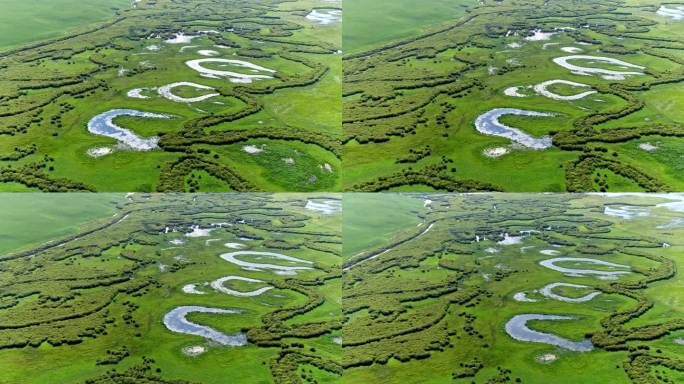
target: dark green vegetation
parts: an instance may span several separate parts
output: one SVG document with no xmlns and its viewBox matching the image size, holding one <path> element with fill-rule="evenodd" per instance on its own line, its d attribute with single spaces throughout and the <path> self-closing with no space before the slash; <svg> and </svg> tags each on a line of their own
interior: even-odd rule
<svg viewBox="0 0 684 384">
<path fill-rule="evenodd" d="M 7 383 L 325 383 L 339 382 L 342 369 L 339 361 L 340 309 L 340 214 L 325 215 L 306 208 L 307 195 L 228 194 L 139 194 L 128 196 L 105 194 L 99 196 L 81 195 L 84 205 L 96 204 L 106 196 L 117 203 L 116 214 L 90 222 L 75 233 L 34 248 L 0 254 L 0 382 Z M 223 309 L 241 309 L 239 314 L 190 313 L 187 320 L 226 334 L 243 334 L 248 345 L 229 347 L 201 337 L 169 331 L 162 322 L 165 315 L 178 306 L 201 306 Z M 239 243 L 242 251 L 275 252 L 307 261 L 310 269 L 286 275 L 267 269 L 244 269 L 219 257 L 224 253 L 236 251 L 225 244 Z M 238 276 L 263 282 L 224 281 L 223 288 L 246 292 L 269 286 L 274 288 L 253 297 L 244 297 L 223 293 L 204 283 L 226 276 Z M 241 261 L 291 266 L 287 261 L 246 255 L 238 257 Z M 54 197 L 23 194 L 16 199 L 56 201 Z M 184 288 L 191 283 L 203 294 L 190 293 Z M 29 208 L 23 209 L 26 216 L 35 213 Z M 317 196 L 333 200 L 337 196 Z M 203 233 L 196 228 L 211 230 Z"/>
<path fill-rule="evenodd" d="M 122 9 L 102 23 L 74 30 L 58 37 L 0 51 L 0 190 L 81 191 L 334 191 L 340 189 L 339 137 L 340 133 L 341 43 L 340 22 L 323 25 L 306 17 L 315 7 L 338 8 L 335 4 L 321 1 L 249 0 L 202 1 L 142 0 Z M 148 151 L 136 151 L 112 138 L 89 133 L 86 125 L 94 116 L 116 109 L 129 109 L 171 116 L 168 120 L 125 116 L 115 118 L 112 122 L 142 138 L 159 137 L 158 148 Z M 197 59 L 240 60 L 236 63 L 214 62 L 200 64 L 208 70 L 238 73 L 239 77 L 252 75 L 256 72 L 243 63 L 274 71 L 255 70 L 270 77 L 246 82 L 231 76 L 206 77 L 185 63 Z M 184 99 L 215 93 L 219 95 L 196 102 L 176 101 L 158 95 L 159 87 L 179 82 L 191 82 L 214 90 L 198 90 L 190 86 L 173 87 L 172 94 Z M 34 9 L 36 16 L 53 8 L 55 4 Z M 29 39 L 28 31 L 17 30 L 18 37 Z M 193 39 L 172 39 L 180 32 Z M 105 12 L 112 12 L 113 3 L 102 5 Z M 250 147 L 262 151 L 250 154 Z"/>
<path fill-rule="evenodd" d="M 361 52 L 347 52 L 344 60 L 343 115 L 344 189 L 363 191 L 392 190 L 409 186 L 415 190 L 471 191 L 476 190 L 533 191 L 674 191 L 684 188 L 681 160 L 684 150 L 684 96 L 681 91 L 684 78 L 684 22 L 656 14 L 661 2 L 647 1 L 485 1 L 470 5 L 463 15 L 455 11 L 452 23 L 436 25 L 428 31 Z M 500 122 L 535 137 L 550 136 L 553 146 L 544 150 L 530 150 L 503 137 L 485 135 L 475 130 L 475 118 L 495 108 L 515 108 L 554 114 L 550 117 L 502 116 Z M 588 68 L 642 72 L 636 75 L 616 76 L 574 72 L 552 61 L 557 58 L 574 54 L 605 57 L 644 67 L 639 70 L 587 59 L 573 59 L 568 63 Z M 575 100 L 554 99 L 537 92 L 531 86 L 557 79 L 584 84 L 583 88 L 555 84 L 546 89 L 562 97 L 593 90 L 597 92 Z M 367 29 L 351 25 L 345 28 L 345 36 L 354 42 L 368 35 Z M 421 7 L 441 6 L 440 0 L 422 2 Z M 391 6 L 378 18 L 392 20 Z M 520 98 L 503 92 L 517 86 Z M 371 11 L 383 2 L 364 2 Z M 492 156 L 494 148 L 508 153 Z M 545 38 L 534 31 L 553 33 Z"/>
<path fill-rule="evenodd" d="M 568 383 L 625 383 L 648 384 L 677 383 L 684 382 L 684 331 L 683 278 L 679 272 L 684 266 L 684 213 L 657 204 L 670 200 L 655 196 L 537 195 L 501 194 L 446 195 L 426 195 L 432 205 L 413 213 L 423 224 L 395 238 L 394 244 L 345 257 L 343 283 L 343 362 L 346 383 Z M 514 340 L 503 328 L 512 317 L 522 314 L 570 315 L 576 319 L 561 321 L 531 321 L 526 325 L 534 331 L 549 333 L 574 341 L 589 340 L 595 348 L 591 352 L 576 352 L 548 344 Z M 610 280 L 595 276 L 566 274 L 542 266 L 538 263 L 555 257 L 586 258 L 629 266 L 631 272 Z M 539 289 L 554 282 L 586 285 L 581 290 L 564 287 L 554 288 L 553 293 L 574 299 L 595 290 L 599 295 L 585 302 L 566 302 L 544 296 Z M 557 262 L 560 267 L 615 271 L 611 268 L 577 261 Z M 358 209 L 371 215 L 357 196 L 344 204 L 345 216 Z M 405 194 L 402 198 L 421 202 L 425 195 Z M 368 237 L 377 230 L 368 225 Z M 533 301 L 521 301 L 518 292 Z M 385 236 L 382 226 L 376 233 Z"/>
</svg>

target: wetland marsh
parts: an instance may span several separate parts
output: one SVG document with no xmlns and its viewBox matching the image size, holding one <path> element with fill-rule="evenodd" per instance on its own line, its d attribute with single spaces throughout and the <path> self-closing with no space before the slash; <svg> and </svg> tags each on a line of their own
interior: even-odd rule
<svg viewBox="0 0 684 384">
<path fill-rule="evenodd" d="M 340 316 L 341 213 L 322 214 L 304 207 L 311 197 L 339 203 L 338 194 L 299 195 L 295 194 L 21 194 L 7 198 L 15 201 L 4 210 L 22 211 L 24 216 L 35 216 L 69 231 L 42 233 L 32 238 L 23 234 L 25 226 L 3 227 L 2 238 L 14 245 L 0 254 L 0 383 L 23 383 L 224 383 L 227 376 L 234 383 L 339 383 L 341 376 Z M 64 206 L 43 211 L 62 214 L 51 221 L 21 202 L 39 201 L 36 209 L 56 203 Z M 80 202 L 79 206 L 68 204 L 68 196 Z M 226 252 L 237 247 L 243 251 Z"/>
<path fill-rule="evenodd" d="M 236 383 L 312 384 L 317 383 L 546 383 L 551 376 L 559 383 L 676 383 L 684 379 L 682 309 L 680 302 L 684 245 L 684 194 L 419 194 L 132 194 L 76 194 L 82 204 L 44 209 L 45 213 L 75 211 L 50 220 L 69 230 L 25 236 L 26 226 L 4 226 L 3 236 L 11 246 L 0 255 L 0 382 L 41 383 L 56 380 L 66 383 L 125 383 L 140 379 L 162 383 L 220 383 L 228 376 Z M 21 194 L 9 198 L 6 209 L 31 215 L 32 208 L 20 200 L 41 200 L 40 208 L 68 201 L 67 194 Z"/>
<path fill-rule="evenodd" d="M 377 36 L 353 19 L 344 30 L 344 38 L 352 46 L 344 55 L 343 110 L 343 189 L 350 191 L 444 191 L 569 192 L 678 191 L 684 189 L 684 175 L 679 164 L 684 153 L 684 117 L 681 113 L 684 102 L 680 90 L 684 75 L 682 5 L 656 2 L 610 1 L 606 2 L 474 0 L 450 2 L 451 9 L 445 9 L 443 0 L 429 0 L 409 9 L 415 16 L 415 24 L 409 29 L 402 23 L 406 13 L 387 5 L 384 15 L 375 3 L 350 0 L 349 10 L 361 19 L 375 17 L 379 26 L 390 20 L 397 21 Z M 530 111 L 501 116 L 497 111 Z M 439 18 L 431 14 L 439 9 Z"/>
<path fill-rule="evenodd" d="M 363 201 L 404 200 L 403 204 L 377 205 L 373 215 L 396 215 L 399 206 L 410 219 L 400 221 L 406 224 L 393 230 L 391 243 L 360 250 L 343 247 L 343 296 L 342 361 L 345 383 L 549 383 L 595 383 L 638 384 L 677 383 L 684 380 L 684 365 L 682 344 L 684 308 L 680 302 L 684 248 L 682 227 L 663 226 L 683 216 L 682 194 L 437 194 L 405 193 L 401 194 L 362 194 L 344 199 L 344 212 L 351 217 L 343 221 L 344 244 L 352 243 L 356 234 L 387 236 L 382 228 L 365 219 L 372 210 Z M 628 216 L 605 214 L 607 208 L 620 209 L 627 207 L 649 214 Z"/>
<path fill-rule="evenodd" d="M 46 30 L 45 39 L 13 21 L 17 34 L 16 45 L 5 48 L 0 40 L 0 190 L 129 192 L 330 191 L 340 190 L 341 78 L 341 7 L 324 1 L 249 1 L 241 0 L 184 2 L 175 0 L 99 1 L 100 12 L 76 27 L 66 22 L 60 35 Z M 74 16 L 80 15 L 79 6 L 68 0 L 34 2 L 33 19 L 49 18 L 55 8 L 71 7 Z M 0 2 L 0 14 L 25 12 L 16 1 Z M 251 155 L 239 149 L 244 146 L 259 146 L 263 152 Z M 81 6 L 91 10 L 97 1 L 88 0 Z"/>
</svg>

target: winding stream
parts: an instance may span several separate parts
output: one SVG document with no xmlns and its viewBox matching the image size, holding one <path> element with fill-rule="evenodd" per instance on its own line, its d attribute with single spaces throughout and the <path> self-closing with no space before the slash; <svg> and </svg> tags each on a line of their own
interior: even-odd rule
<svg viewBox="0 0 684 384">
<path fill-rule="evenodd" d="M 536 331 L 531 329 L 527 326 L 527 322 L 532 321 L 550 321 L 573 320 L 577 318 L 573 316 L 550 315 L 538 314 L 523 314 L 515 316 L 508 321 L 505 326 L 506 332 L 514 339 L 521 341 L 549 344 L 577 352 L 587 352 L 593 350 L 593 345 L 588 338 L 579 342 L 574 341 L 552 334 Z"/>
<path fill-rule="evenodd" d="M 636 217 L 645 217 L 650 215 L 649 209 L 644 207 L 628 206 L 622 206 L 615 208 L 608 206 L 604 206 L 604 215 L 619 217 L 626 220 L 630 220 Z"/>
<path fill-rule="evenodd" d="M 657 10 L 656 14 L 660 16 L 669 17 L 677 21 L 684 20 L 684 6 L 680 5 L 670 8 L 664 5 L 663 5 Z"/>
<path fill-rule="evenodd" d="M 572 55 L 568 56 L 558 57 L 553 59 L 554 63 L 572 71 L 574 74 L 582 75 L 601 74 L 604 79 L 613 80 L 624 80 L 626 76 L 635 75 L 643 75 L 643 72 L 627 71 L 618 71 L 592 67 L 587 67 L 576 65 L 569 63 L 570 60 L 588 60 L 602 62 L 621 66 L 626 68 L 645 69 L 645 67 L 633 64 L 620 60 L 608 57 L 585 55 Z"/>
<path fill-rule="evenodd" d="M 594 291 L 584 296 L 577 298 L 572 298 L 559 295 L 554 293 L 553 289 L 557 287 L 568 287 L 580 289 L 590 288 L 589 286 L 583 285 L 566 283 L 556 282 L 547 285 L 541 288 L 540 292 L 543 296 L 560 301 L 571 303 L 577 303 L 589 301 L 601 293 L 602 292 Z"/>
<path fill-rule="evenodd" d="M 159 140 L 156 136 L 145 139 L 140 137 L 130 130 L 120 127 L 113 122 L 114 118 L 122 116 L 129 116 L 145 118 L 168 119 L 172 117 L 170 115 L 160 114 L 129 109 L 115 109 L 100 114 L 94 117 L 88 122 L 87 127 L 88 131 L 97 135 L 113 138 L 135 150 L 144 151 L 155 149 Z"/>
<path fill-rule="evenodd" d="M 191 103 L 204 101 L 205 100 L 217 96 L 221 95 L 218 93 L 210 93 L 203 95 L 195 97 L 190 98 L 186 98 L 178 96 L 172 93 L 172 89 L 183 86 L 190 87 L 203 90 L 216 90 L 212 87 L 203 85 L 191 82 L 177 82 L 159 87 L 157 91 L 163 97 L 169 100 L 176 102 Z"/>
<path fill-rule="evenodd" d="M 563 84 L 568 85 L 574 87 L 579 87 L 586 88 L 590 85 L 564 80 L 557 79 L 543 82 L 534 86 L 534 90 L 539 94 L 555 100 L 559 100 L 568 101 L 581 99 L 589 95 L 596 93 L 596 91 L 592 90 L 583 92 L 573 95 L 569 95 L 565 96 L 554 93 L 547 90 L 548 86 L 556 84 Z"/>
<path fill-rule="evenodd" d="M 229 309 L 213 308 L 197 306 L 182 306 L 174 309 L 167 313 L 163 319 L 164 325 L 172 332 L 199 336 L 226 346 L 242 346 L 247 344 L 247 339 L 245 334 L 240 332 L 233 334 L 226 334 L 207 326 L 198 325 L 187 320 L 186 316 L 191 313 L 233 314 L 239 314 L 243 312 L 238 309 Z"/>
<path fill-rule="evenodd" d="M 224 65 L 229 65 L 250 70 L 252 72 L 263 72 L 274 73 L 277 71 L 241 60 L 217 58 L 204 58 L 202 59 L 188 60 L 185 65 L 198 72 L 203 76 L 211 78 L 220 78 L 225 77 L 230 78 L 230 81 L 236 83 L 250 83 L 254 80 L 267 79 L 272 79 L 273 77 L 269 75 L 259 74 L 246 74 L 230 71 L 205 68 L 202 64 L 207 63 L 224 63 Z"/>
<path fill-rule="evenodd" d="M 548 117 L 555 116 L 551 113 L 541 112 L 508 108 L 495 108 L 481 115 L 476 119 L 475 124 L 477 131 L 486 135 L 498 136 L 507 138 L 528 148 L 538 150 L 546 149 L 552 146 L 552 139 L 549 135 L 538 138 L 532 136 L 516 128 L 510 127 L 498 121 L 500 117 L 506 115 L 514 115 L 534 117 Z"/>
<path fill-rule="evenodd" d="M 304 209 L 306 209 L 320 212 L 327 215 L 339 213 L 342 211 L 342 205 L 340 200 L 330 200 L 308 199 Z"/>
<path fill-rule="evenodd" d="M 252 251 L 237 251 L 235 252 L 225 253 L 220 255 L 221 258 L 229 262 L 242 267 L 248 270 L 261 271 L 266 269 L 269 270 L 274 270 L 279 274 L 296 274 L 297 271 L 306 270 L 312 270 L 313 267 L 275 265 L 277 264 L 257 263 L 249 262 L 238 259 L 236 256 L 241 256 L 252 255 L 286 261 L 293 263 L 313 264 L 313 262 L 277 253 Z"/>
<path fill-rule="evenodd" d="M 327 25 L 338 22 L 342 21 L 342 11 L 337 9 L 313 9 L 305 18 L 311 21 L 317 22 L 321 25 Z"/>
<path fill-rule="evenodd" d="M 247 246 L 241 243 L 225 243 L 224 246 L 228 248 L 235 249 L 241 249 L 246 247 Z"/>
<path fill-rule="evenodd" d="M 235 280 L 242 281 L 252 283 L 265 283 L 262 280 L 254 279 L 238 276 L 226 276 L 215 280 L 210 283 L 211 287 L 217 291 L 227 294 L 235 296 L 244 297 L 251 297 L 258 296 L 269 290 L 275 288 L 271 286 L 263 287 L 253 291 L 245 292 L 235 290 L 227 288 L 223 285 L 227 281 Z"/>
<path fill-rule="evenodd" d="M 630 269 L 630 267 L 625 265 L 613 263 L 595 259 L 576 257 L 557 257 L 539 262 L 539 264 L 545 267 L 562 273 L 578 275 L 594 275 L 610 277 L 632 273 L 628 271 L 605 271 L 588 269 L 568 268 L 560 267 L 554 264 L 560 262 L 582 262 L 614 268 L 619 268 Z"/>
<path fill-rule="evenodd" d="M 164 324 L 171 332 L 200 336 L 226 346 L 242 346 L 247 344 L 247 339 L 245 333 L 226 334 L 207 326 L 198 325 L 187 320 L 187 315 L 191 313 L 234 314 L 242 314 L 242 309 L 226 309 L 197 306 L 180 306 L 167 313 L 162 320 Z M 285 274 L 292 274 L 299 270 L 309 270 L 314 268 L 309 267 L 287 266 L 245 262 L 234 257 L 240 255 L 255 255 L 300 263 L 313 264 L 312 262 L 280 254 L 268 252 L 242 251 L 222 254 L 221 258 L 225 260 L 251 270 L 272 269 Z M 226 288 L 223 283 L 232 280 L 237 280 L 252 283 L 265 283 L 261 280 L 231 275 L 219 278 L 209 284 L 214 290 L 231 295 L 242 297 L 252 297 L 260 295 L 275 287 L 269 286 L 263 287 L 253 291 L 244 292 Z M 205 294 L 197 289 L 197 284 L 187 284 L 182 288 L 183 292 L 190 294 Z"/>
</svg>

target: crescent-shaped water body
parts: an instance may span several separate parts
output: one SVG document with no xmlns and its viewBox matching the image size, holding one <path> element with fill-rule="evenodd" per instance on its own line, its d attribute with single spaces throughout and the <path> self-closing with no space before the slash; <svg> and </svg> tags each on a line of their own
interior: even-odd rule
<svg viewBox="0 0 684 384">
<path fill-rule="evenodd" d="M 272 76 L 261 74 L 246 74 L 230 71 L 219 70 L 206 68 L 201 64 L 208 63 L 226 63 L 237 67 L 249 69 L 254 72 L 261 72 L 274 73 L 277 71 L 241 60 L 217 58 L 205 58 L 187 61 L 185 65 L 198 72 L 203 76 L 213 78 L 218 78 L 225 77 L 230 78 L 230 82 L 241 83 L 251 83 L 253 80 L 268 79 L 274 78 Z"/>
<path fill-rule="evenodd" d="M 229 262 L 250 270 L 260 271 L 263 270 L 274 270 L 281 274 L 294 274 L 298 271 L 305 270 L 312 270 L 312 267 L 296 266 L 288 266 L 264 263 L 257 263 L 249 262 L 237 259 L 236 256 L 246 256 L 248 255 L 259 256 L 296 263 L 307 264 L 314 264 L 310 261 L 301 259 L 281 254 L 269 252 L 247 251 L 237 251 L 235 252 L 225 253 L 220 255 L 221 258 Z"/>
<path fill-rule="evenodd" d="M 559 257 L 541 261 L 539 264 L 547 268 L 568 274 L 583 275 L 614 276 L 631 273 L 628 271 L 606 271 L 586 269 L 569 268 L 559 267 L 554 263 L 563 262 L 583 262 L 608 267 L 629 269 L 630 267 L 625 265 L 613 263 L 595 259 L 588 258 L 568 257 Z"/>
<path fill-rule="evenodd" d="M 604 206 L 604 215 L 619 217 L 626 220 L 630 220 L 636 217 L 646 217 L 651 215 L 648 209 L 643 207 L 626 206 L 622 206 L 614 208 L 610 206 Z"/>
<path fill-rule="evenodd" d="M 566 46 L 568 47 L 561 47 L 560 50 L 567 53 L 580 53 L 584 51 L 580 48 L 571 46 Z"/>
<path fill-rule="evenodd" d="M 251 297 L 258 296 L 264 293 L 269 290 L 275 288 L 271 286 L 263 287 L 253 291 L 245 292 L 230 289 L 225 287 L 224 284 L 227 281 L 235 280 L 247 282 L 252 283 L 264 283 L 264 281 L 256 279 L 249 278 L 237 276 L 226 276 L 210 282 L 211 287 L 217 291 L 227 294 L 235 296 L 244 297 Z"/>
<path fill-rule="evenodd" d="M 522 314 L 515 316 L 508 321 L 505 326 L 506 332 L 514 339 L 521 341 L 549 344 L 577 352 L 587 352 L 593 350 L 593 345 L 588 338 L 579 342 L 573 341 L 553 334 L 536 331 L 531 329 L 527 326 L 527 322 L 532 321 L 549 321 L 572 320 L 577 318 L 570 316 L 535 314 Z"/>
<path fill-rule="evenodd" d="M 305 18 L 311 21 L 317 22 L 322 25 L 327 25 L 338 22 L 342 21 L 342 11 L 335 9 L 313 9 Z"/>
<path fill-rule="evenodd" d="M 673 8 L 669 8 L 663 5 L 658 9 L 656 13 L 661 16 L 673 18 L 671 19 L 675 20 L 684 20 L 684 6 L 680 5 Z"/>
<path fill-rule="evenodd" d="M 218 56 L 220 53 L 218 51 L 212 50 L 199 50 L 198 53 L 199 54 L 203 56 Z"/>
<path fill-rule="evenodd" d="M 241 243 L 225 243 L 224 246 L 228 248 L 235 249 L 241 249 L 246 247 L 247 246 Z"/>
<path fill-rule="evenodd" d="M 177 102 L 189 103 L 200 102 L 215 96 L 220 96 L 220 93 L 211 93 L 191 98 L 184 98 L 176 95 L 172 93 L 172 89 L 182 86 L 192 87 L 197 89 L 208 90 L 214 90 L 213 87 L 203 85 L 191 82 L 177 82 L 159 87 L 157 91 L 163 97 L 169 100 Z"/>
<path fill-rule="evenodd" d="M 525 94 L 520 92 L 520 88 L 521 89 L 525 87 L 517 86 L 511 86 L 513 87 L 509 87 L 504 90 L 504 94 L 507 96 L 513 97 L 517 97 L 522 98 L 528 96 Z"/>
<path fill-rule="evenodd" d="M 515 300 L 519 302 L 537 302 L 537 300 L 529 298 L 525 292 L 518 292 L 513 295 L 514 300 Z"/>
<path fill-rule="evenodd" d="M 187 320 L 186 316 L 191 313 L 233 314 L 239 314 L 243 312 L 238 309 L 226 309 L 195 306 L 182 306 L 174 309 L 169 312 L 164 316 L 163 321 L 164 325 L 172 332 L 199 336 L 204 338 L 226 346 L 242 346 L 247 344 L 247 339 L 244 333 L 226 334 L 207 326 L 198 325 Z"/>
<path fill-rule="evenodd" d="M 532 136 L 516 128 L 510 127 L 498 121 L 500 117 L 506 115 L 514 115 L 534 117 L 548 117 L 555 116 L 551 113 L 541 112 L 508 108 L 496 108 L 481 115 L 476 119 L 475 124 L 477 131 L 486 135 L 498 136 L 507 138 L 528 148 L 538 150 L 546 149 L 552 146 L 552 140 L 550 136 L 545 136 L 538 138 Z"/>
<path fill-rule="evenodd" d="M 601 293 L 596 291 L 590 293 L 584 296 L 577 298 L 572 298 L 559 295 L 554 293 L 553 289 L 557 287 L 567 287 L 581 289 L 590 288 L 589 286 L 576 284 L 564 283 L 556 282 L 558 283 L 552 283 L 545 286 L 539 291 L 543 296 L 560 301 L 572 303 L 577 303 L 589 301 Z"/>
<path fill-rule="evenodd" d="M 305 205 L 305 209 L 316 211 L 329 215 L 338 213 L 342 211 L 342 206 L 341 201 L 337 200 L 327 200 L 309 199 Z"/>
<path fill-rule="evenodd" d="M 127 96 L 131 98 L 144 99 L 148 99 L 151 97 L 143 95 L 142 92 L 147 88 L 135 88 L 137 89 L 132 89 L 127 92 Z"/>
<path fill-rule="evenodd" d="M 593 90 L 584 92 L 573 95 L 564 96 L 548 91 L 547 87 L 554 84 L 563 84 L 568 85 L 574 87 L 581 87 L 586 88 L 590 85 L 570 81 L 557 79 L 558 80 L 551 80 L 543 82 L 534 86 L 535 92 L 546 97 L 556 100 L 568 101 L 581 99 L 597 92 Z"/>
<path fill-rule="evenodd" d="M 195 294 L 202 295 L 206 293 L 197 289 L 197 284 L 187 284 L 182 287 L 182 291 L 185 293 L 190 294 Z"/>
<path fill-rule="evenodd" d="M 117 126 L 113 121 L 114 118 L 122 116 L 129 116 L 146 118 L 167 119 L 172 117 L 170 115 L 160 114 L 128 109 L 115 109 L 100 114 L 94 117 L 88 122 L 87 127 L 88 131 L 97 135 L 113 138 L 135 150 L 144 151 L 150 150 L 157 148 L 157 144 L 159 140 L 157 136 L 144 139 L 127 129 Z"/>
<path fill-rule="evenodd" d="M 629 68 L 644 69 L 645 67 L 633 64 L 617 59 L 606 57 L 586 55 L 572 55 L 568 56 L 558 57 L 553 59 L 554 63 L 572 71 L 573 73 L 581 75 L 601 74 L 604 79 L 615 80 L 623 80 L 626 76 L 637 75 L 643 75 L 643 72 L 629 71 L 618 71 L 606 69 L 580 66 L 569 63 L 570 60 L 592 60 L 612 64 Z"/>
</svg>

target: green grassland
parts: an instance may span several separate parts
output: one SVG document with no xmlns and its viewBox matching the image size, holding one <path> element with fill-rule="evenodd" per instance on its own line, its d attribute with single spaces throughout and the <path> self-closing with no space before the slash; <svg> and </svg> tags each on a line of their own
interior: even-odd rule
<svg viewBox="0 0 684 384">
<path fill-rule="evenodd" d="M 0 253 L 6 252 L 20 248 L 33 246 L 45 241 L 75 233 L 85 224 L 99 218 L 103 219 L 108 218 L 114 213 L 117 207 L 117 203 L 123 201 L 123 195 L 103 194 L 52 194 L 48 196 L 44 196 L 4 193 L 0 195 L 0 210 L 3 218 L 0 222 Z"/>
<path fill-rule="evenodd" d="M 0 383 L 226 383 L 338 383 L 341 376 L 341 346 L 335 341 L 340 333 L 340 214 L 325 214 L 305 208 L 309 196 L 293 194 L 204 194 L 194 195 L 136 194 L 120 200 L 114 216 L 82 225 L 79 231 L 55 239 L 50 244 L 28 249 L 17 244 L 17 251 L 2 252 L 0 264 Z M 239 314 L 190 313 L 186 320 L 228 334 L 243 333 L 247 339 L 246 346 L 224 346 L 203 337 L 173 332 L 166 328 L 162 318 L 174 308 L 185 305 L 241 309 Z M 243 250 L 277 252 L 311 262 L 312 269 L 280 275 L 269 269 L 247 270 L 218 257 L 231 250 L 224 243 L 243 243 Z M 231 275 L 259 279 L 262 283 L 227 281 L 223 287 L 245 292 L 271 285 L 272 289 L 254 297 L 240 297 L 220 292 L 203 283 Z M 37 210 L 59 199 L 20 193 L 14 200 L 25 216 L 40 215 L 24 202 L 46 201 L 35 206 Z M 293 266 L 291 262 L 240 255 L 242 261 Z M 193 226 L 213 229 L 203 237 L 187 237 Z M 204 294 L 185 293 L 182 288 L 191 283 Z M 80 209 L 65 201 L 64 206 L 75 216 Z M 90 201 L 85 196 L 83 206 L 96 205 L 104 196 Z M 188 354 L 186 347 L 199 347 L 204 353 Z M 316 195 L 324 199 L 338 199 L 335 195 Z"/>
<path fill-rule="evenodd" d="M 364 250 L 379 248 L 391 244 L 396 240 L 396 236 L 401 236 L 402 229 L 413 231 L 421 221 L 416 213 L 423 210 L 423 201 L 417 198 L 408 199 L 401 195 L 384 193 L 378 194 L 354 193 L 345 193 L 343 199 L 345 208 L 342 221 L 344 229 L 343 238 L 343 249 L 345 257 L 350 257 Z M 374 228 L 370 232 L 368 228 Z"/>
<path fill-rule="evenodd" d="M 62 36 L 69 30 L 82 27 L 102 21 L 113 16 L 114 11 L 130 7 L 131 0 L 49 0 L 0 0 L 0 51 L 35 41 Z"/>
<path fill-rule="evenodd" d="M 348 0 L 343 3 L 345 15 L 343 35 L 343 46 L 346 54 L 355 53 L 402 39 L 421 34 L 441 23 L 446 23 L 459 19 L 469 6 L 477 4 L 474 0 L 430 0 L 429 2 L 417 0 L 376 1 L 354 0 Z"/>
<path fill-rule="evenodd" d="M 452 22 L 439 24 L 425 33 L 415 33 L 402 41 L 357 52 L 345 52 L 343 102 L 343 189 L 353 191 L 384 191 L 407 187 L 417 191 L 583 191 L 657 191 L 680 190 L 684 187 L 684 174 L 680 171 L 683 129 L 681 84 L 683 76 L 684 22 L 657 15 L 658 2 L 625 3 L 617 2 L 579 4 L 568 1 L 484 1 L 467 9 L 463 15 L 456 11 Z M 513 108 L 551 113 L 549 117 L 502 116 L 499 122 L 537 138 L 547 135 L 552 138 L 552 147 L 534 151 L 503 137 L 482 134 L 475 129 L 475 119 L 494 108 Z M 642 75 L 628 75 L 624 79 L 604 78 L 598 74 L 575 73 L 555 63 L 553 59 L 574 54 L 605 57 L 644 67 Z M 595 93 L 576 100 L 558 100 L 536 93 L 531 86 L 557 79 L 585 84 L 584 89 L 557 84 L 548 87 L 548 91 L 565 96 L 592 89 Z M 626 68 L 590 59 L 576 59 L 570 63 L 586 67 L 621 71 Z M 554 33 L 546 39 L 528 40 L 536 29 Z M 487 156 L 484 151 L 501 148 L 508 152 L 498 157 Z M 615 175 L 599 185 L 594 179 L 597 173 Z M 509 96 L 503 91 L 516 86 L 522 97 Z M 356 4 L 358 14 L 364 6 L 373 9 L 379 2 Z M 345 35 L 356 35 L 353 23 L 345 28 Z M 380 18 L 392 19 L 390 10 Z M 359 26 L 359 37 L 366 34 Z"/>
<path fill-rule="evenodd" d="M 551 376 L 558 383 L 671 384 L 684 380 L 683 280 L 684 218 L 680 208 L 661 204 L 682 201 L 682 195 L 486 194 L 401 194 L 319 194 L 11 194 L 2 207 L 20 223 L 1 229 L 12 247 L 0 253 L 0 383 L 224 383 L 329 383 L 547 383 Z M 530 329 L 592 344 L 592 351 L 577 352 L 547 344 L 514 340 L 503 327 L 513 316 L 526 313 L 574 316 L 571 321 L 529 321 Z M 181 305 L 240 310 L 237 314 L 190 313 L 186 320 L 228 335 L 243 334 L 247 344 L 227 347 L 204 337 L 174 332 L 165 326 L 164 316 Z M 559 272 L 542 266 L 539 262 L 554 257 L 579 257 L 621 264 L 630 272 L 613 279 Z M 273 252 L 312 262 L 309 269 L 286 275 L 260 266 L 268 263 L 283 267 L 303 264 L 247 254 L 236 259 L 257 265 L 241 267 L 219 256 L 237 250 L 227 243 L 240 243 L 245 251 Z M 223 288 L 246 292 L 269 286 L 273 288 L 256 296 L 236 296 L 215 290 L 209 283 L 225 276 L 247 277 L 261 282 L 226 281 Z M 598 296 L 581 303 L 564 302 L 540 294 L 541 287 L 554 282 L 581 284 L 585 288 L 557 287 L 553 293 L 573 299 L 598 291 Z M 575 260 L 557 261 L 557 266 L 611 272 L 617 269 Z M 330 199 L 342 202 L 344 212 L 323 213 L 313 207 Z M 192 178 L 210 184 L 209 175 L 196 172 Z M 533 301 L 519 301 L 520 292 Z"/>
<path fill-rule="evenodd" d="M 345 383 L 549 383 L 626 383 L 643 384 L 678 383 L 684 381 L 684 334 L 681 269 L 684 265 L 683 212 L 657 205 L 671 200 L 656 196 L 496 194 L 432 195 L 428 212 L 412 212 L 424 225 L 395 238 L 393 246 L 367 250 L 361 254 L 344 252 L 343 303 L 343 360 Z M 594 347 L 590 352 L 576 352 L 549 344 L 517 340 L 508 335 L 504 326 L 515 314 L 547 314 L 575 316 L 573 321 L 529 321 L 527 326 L 535 331 L 553 334 L 573 341 L 588 340 Z M 564 274 L 538 264 L 553 257 L 588 258 L 626 265 L 632 272 L 612 280 L 589 275 Z M 591 300 L 577 303 L 560 301 L 540 294 L 541 287 L 556 282 L 586 285 L 581 289 L 558 286 L 553 293 L 574 299 L 590 292 L 601 292 Z M 366 222 L 364 236 L 388 237 L 385 227 L 373 225 L 361 215 L 355 215 L 356 221 L 344 219 L 345 245 L 348 225 L 358 234 Z M 609 271 L 613 269 L 577 261 L 556 263 L 563 267 Z M 345 201 L 345 211 L 365 210 L 367 216 L 373 215 L 359 197 Z M 634 212 L 633 217 L 609 215 L 614 209 Z M 423 201 L 421 195 L 404 194 L 393 199 L 416 200 Z M 518 301 L 515 294 L 523 292 L 530 301 Z M 507 235 L 520 238 L 511 242 L 502 242 Z M 559 256 L 544 254 L 552 250 Z"/>
<path fill-rule="evenodd" d="M 335 191 L 341 189 L 339 156 L 341 72 L 341 22 L 323 25 L 306 18 L 313 8 L 331 8 L 330 3 L 315 1 L 211 1 L 189 2 L 143 0 L 119 11 L 106 21 L 53 39 L 0 52 L 0 189 L 15 190 L 21 185 L 30 190 L 53 191 L 279 191 Z M 172 116 L 168 120 L 123 116 L 112 121 L 142 138 L 159 137 L 158 147 L 150 151 L 133 150 L 111 138 L 90 133 L 86 126 L 94 116 L 115 109 L 130 109 Z M 273 70 L 271 78 L 236 84 L 226 77 L 209 78 L 187 66 L 186 61 L 205 58 L 239 60 Z M 162 97 L 155 89 L 182 80 L 215 89 L 198 91 L 185 85 L 171 90 L 174 95 L 185 98 L 215 93 L 220 95 L 196 102 L 179 102 Z M 207 69 L 251 75 L 254 71 L 229 64 L 211 62 L 202 64 Z M 193 172 L 204 172 L 214 179 L 208 185 L 186 182 Z M 180 31 L 195 38 L 182 43 L 166 42 Z M 88 151 L 105 147 L 113 152 L 97 158 Z M 142 98 L 130 97 L 129 91 L 142 88 Z M 248 154 L 244 148 L 258 145 L 261 152 Z"/>
</svg>

